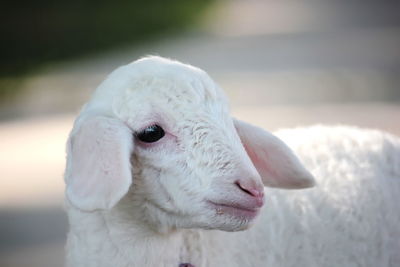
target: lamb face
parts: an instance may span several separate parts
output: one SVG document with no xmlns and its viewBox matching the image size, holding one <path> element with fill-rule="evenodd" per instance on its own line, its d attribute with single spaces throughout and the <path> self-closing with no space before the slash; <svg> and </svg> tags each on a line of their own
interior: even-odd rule
<svg viewBox="0 0 400 267">
<path fill-rule="evenodd" d="M 234 128 L 225 97 L 219 88 L 200 70 L 181 65 L 176 66 L 182 68 L 172 72 L 168 63 L 160 66 L 156 71 L 135 77 L 134 82 L 115 98 L 114 111 L 118 118 L 126 123 L 133 132 L 134 150 L 132 156 L 133 184 L 130 194 L 134 203 L 143 208 L 145 219 L 156 225 L 165 224 L 171 226 L 188 228 L 195 227 L 231 230 L 244 229 L 254 219 L 263 203 L 263 185 L 260 177 L 247 155 Z M 140 140 L 138 135 L 152 125 L 159 125 L 166 134 L 158 141 L 149 143 Z"/>
<path fill-rule="evenodd" d="M 264 202 L 264 186 L 259 173 L 260 169 L 265 177 L 276 176 L 278 180 L 293 179 L 285 173 L 295 165 L 295 174 L 301 178 L 303 174 L 296 164 L 292 164 L 292 155 L 281 157 L 281 144 L 272 139 L 271 151 L 277 151 L 278 161 L 274 161 L 275 153 L 257 152 L 257 145 L 250 145 L 252 137 L 251 132 L 239 137 L 236 128 L 241 127 L 239 133 L 245 131 L 246 126 L 233 120 L 229 114 L 228 104 L 222 91 L 204 72 L 196 68 L 176 62 L 151 56 L 115 70 L 99 87 L 77 120 L 69 142 L 69 155 L 66 175 L 67 189 L 67 197 L 73 205 L 83 210 L 110 209 L 123 198 L 119 204 L 129 208 L 146 223 L 156 229 L 185 228 L 217 229 L 231 231 L 246 229 L 257 215 Z M 266 168 L 262 158 L 267 158 L 272 164 Z M 268 145 L 259 135 L 254 135 L 255 139 Z M 285 177 L 280 178 L 280 168 L 284 168 Z M 289 168 L 280 165 L 279 161 L 289 164 Z M 250 131 L 260 131 L 250 127 Z"/>
</svg>

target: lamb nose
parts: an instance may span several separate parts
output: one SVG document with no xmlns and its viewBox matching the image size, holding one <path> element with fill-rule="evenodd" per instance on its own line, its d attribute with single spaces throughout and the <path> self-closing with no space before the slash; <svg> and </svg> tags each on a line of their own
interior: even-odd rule
<svg viewBox="0 0 400 267">
<path fill-rule="evenodd" d="M 264 195 L 264 190 L 265 189 L 261 188 L 256 187 L 258 186 L 252 185 L 251 186 L 246 184 L 245 183 L 238 180 L 235 183 L 239 188 L 240 189 L 244 192 L 254 197 L 262 199 Z"/>
</svg>

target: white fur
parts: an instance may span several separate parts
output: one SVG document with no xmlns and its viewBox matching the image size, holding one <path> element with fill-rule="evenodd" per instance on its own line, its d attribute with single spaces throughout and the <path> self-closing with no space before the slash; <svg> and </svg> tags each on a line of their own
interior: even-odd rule
<svg viewBox="0 0 400 267">
<path fill-rule="evenodd" d="M 140 266 L 177 266 L 181 263 L 190 263 L 195 266 L 379 266 L 400 266 L 400 213 L 398 207 L 400 200 L 400 140 L 382 132 L 343 127 L 316 127 L 281 131 L 276 134 L 292 148 L 301 161 L 316 178 L 317 186 L 311 189 L 297 191 L 265 188 L 265 204 L 256 220 L 247 217 L 228 214 L 207 204 L 206 200 L 251 206 L 258 210 L 262 196 L 258 190 L 263 185 L 286 188 L 304 188 L 314 185 L 313 178 L 287 146 L 276 137 L 261 129 L 231 118 L 223 93 L 203 71 L 193 67 L 158 57 L 149 57 L 115 70 L 98 88 L 77 119 L 69 139 L 66 175 L 66 203 L 70 224 L 67 246 L 67 267 Z M 163 127 L 166 134 L 158 143 L 142 144 L 134 134 L 155 123 Z M 252 197 L 237 186 L 238 180 L 243 188 L 255 190 Z"/>
</svg>

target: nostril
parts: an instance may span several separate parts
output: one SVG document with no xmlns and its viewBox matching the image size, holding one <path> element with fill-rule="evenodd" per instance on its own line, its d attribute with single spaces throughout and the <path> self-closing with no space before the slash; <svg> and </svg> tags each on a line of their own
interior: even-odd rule
<svg viewBox="0 0 400 267">
<path fill-rule="evenodd" d="M 239 188 L 240 189 L 243 191 L 248 194 L 253 195 L 250 191 L 245 188 L 237 181 L 235 183 Z"/>
<path fill-rule="evenodd" d="M 254 188 L 244 186 L 240 181 L 236 181 L 235 183 L 239 188 L 239 189 L 248 194 L 255 197 L 259 197 L 262 198 L 264 194 L 264 192 Z"/>
</svg>

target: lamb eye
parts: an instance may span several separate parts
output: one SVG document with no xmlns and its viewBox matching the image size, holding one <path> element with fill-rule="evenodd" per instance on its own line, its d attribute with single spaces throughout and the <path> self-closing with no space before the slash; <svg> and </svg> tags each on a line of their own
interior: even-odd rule
<svg viewBox="0 0 400 267">
<path fill-rule="evenodd" d="M 157 141 L 164 137 L 165 133 L 163 129 L 159 126 L 157 125 L 153 125 L 144 129 L 144 130 L 137 134 L 137 138 L 141 141 L 148 143 L 152 143 Z"/>
</svg>

